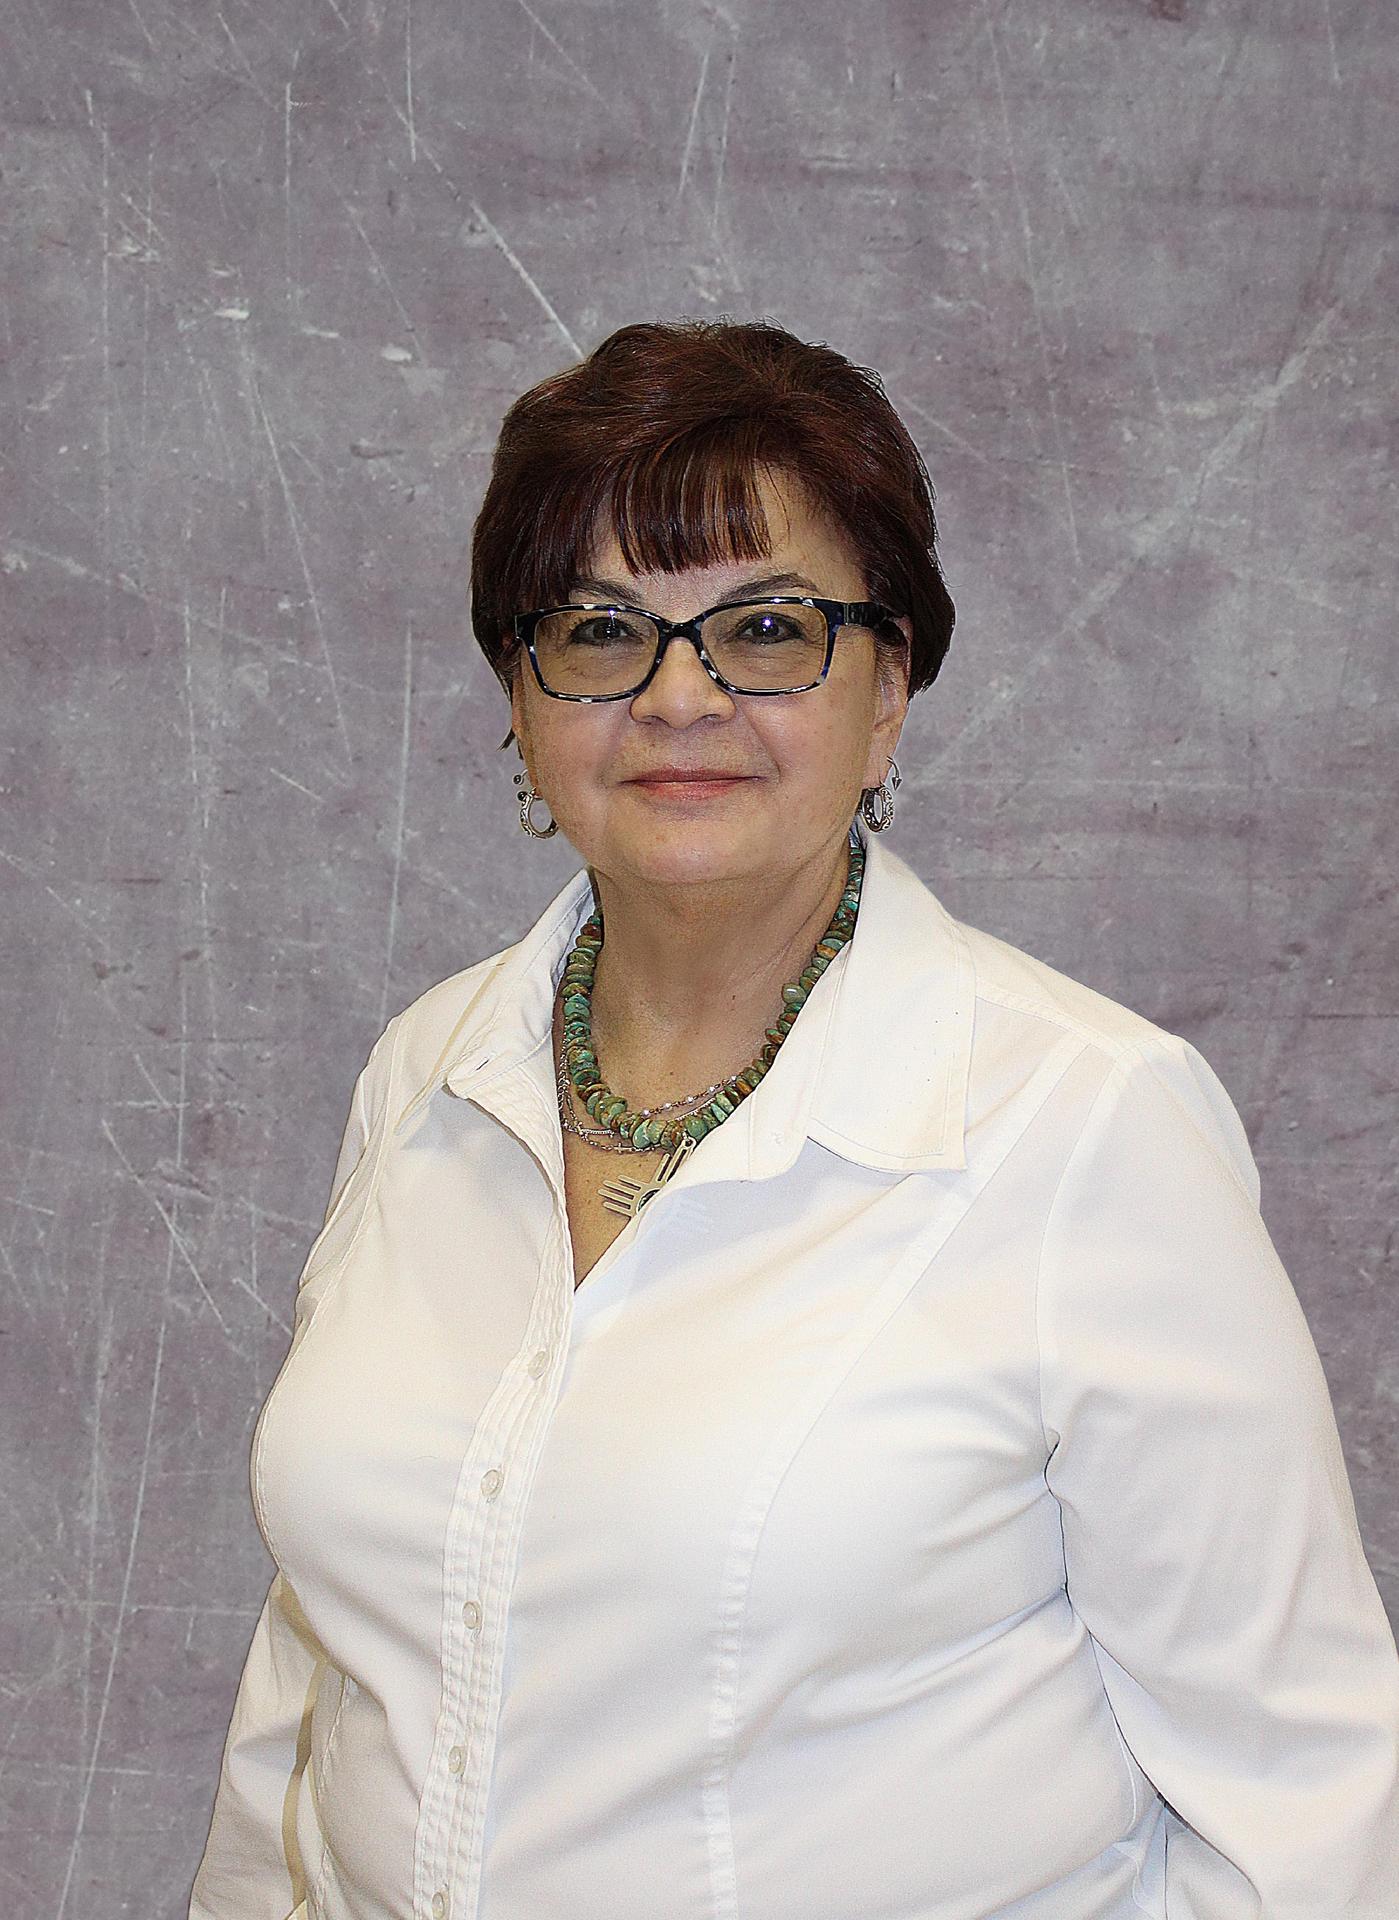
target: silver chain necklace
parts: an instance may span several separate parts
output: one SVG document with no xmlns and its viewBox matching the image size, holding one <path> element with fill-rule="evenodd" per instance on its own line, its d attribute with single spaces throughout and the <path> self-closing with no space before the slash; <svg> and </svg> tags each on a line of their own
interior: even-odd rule
<svg viewBox="0 0 1399 1920">
<path fill-rule="evenodd" d="M 659 1153 L 660 1148 L 651 1146 L 637 1147 L 608 1129 L 584 1126 L 573 1114 L 573 1090 L 568 1080 L 564 1064 L 561 1058 L 556 1068 L 556 1085 L 560 1118 L 564 1129 L 573 1135 L 605 1150 L 627 1154 Z M 639 1110 L 643 1116 L 673 1111 L 683 1108 L 701 1108 L 710 1102 L 723 1083 L 717 1083 L 702 1092 L 650 1109 Z"/>
<path fill-rule="evenodd" d="M 622 1175 L 603 1182 L 598 1190 L 604 1209 L 626 1219 L 636 1218 L 646 1203 L 658 1193 L 682 1166 L 698 1143 L 687 1135 L 674 1147 L 665 1151 L 658 1147 L 636 1147 L 605 1129 L 585 1128 L 575 1120 L 569 1110 L 572 1091 L 561 1066 L 557 1079 L 560 1118 L 565 1130 L 604 1151 L 626 1153 L 664 1153 L 661 1161 L 644 1180 Z M 670 1108 L 682 1103 L 667 1103 Z"/>
</svg>

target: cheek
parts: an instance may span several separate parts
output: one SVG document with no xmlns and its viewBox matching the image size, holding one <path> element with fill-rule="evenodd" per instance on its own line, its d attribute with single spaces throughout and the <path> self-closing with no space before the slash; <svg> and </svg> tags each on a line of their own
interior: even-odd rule
<svg viewBox="0 0 1399 1920">
<path fill-rule="evenodd" d="M 832 703 L 830 707 L 782 718 L 782 724 L 771 724 L 766 730 L 766 740 L 772 759 L 785 778 L 807 782 L 816 786 L 840 786 L 859 779 L 867 757 L 870 725 L 869 716 L 852 702 Z"/>
<path fill-rule="evenodd" d="M 561 703 L 551 703 L 559 712 L 533 716 L 534 756 L 538 775 L 566 800 L 571 796 L 586 807 L 589 793 L 598 787 L 616 752 L 612 737 L 616 727 L 585 707 L 569 707 Z"/>
</svg>

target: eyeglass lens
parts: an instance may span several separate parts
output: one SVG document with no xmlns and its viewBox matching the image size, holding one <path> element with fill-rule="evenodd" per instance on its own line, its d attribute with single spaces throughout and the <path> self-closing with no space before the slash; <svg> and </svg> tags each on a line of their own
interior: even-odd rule
<svg viewBox="0 0 1399 1920">
<path fill-rule="evenodd" d="M 825 659 L 828 629 L 824 614 L 815 607 L 774 603 L 754 603 L 715 610 L 699 626 L 706 652 L 723 678 L 738 691 L 771 692 L 803 689 L 819 679 Z M 536 656 L 545 685 L 555 692 L 595 695 L 627 692 L 640 684 L 650 670 L 659 641 L 659 628 L 649 616 L 612 608 L 566 608 L 541 617 L 534 634 Z"/>
</svg>

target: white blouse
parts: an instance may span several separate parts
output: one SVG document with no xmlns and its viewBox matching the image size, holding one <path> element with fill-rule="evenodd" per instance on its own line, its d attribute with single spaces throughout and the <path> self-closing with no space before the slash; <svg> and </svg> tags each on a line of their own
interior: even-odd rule
<svg viewBox="0 0 1399 1920">
<path fill-rule="evenodd" d="M 391 1022 L 358 1079 L 328 1217 L 301 1274 L 290 1351 L 259 1418 L 253 1451 L 254 1509 L 277 1568 L 237 1695 L 191 1920 L 1057 1920 L 1392 1920 L 1399 1911 L 1399 1658 L 1361 1544 L 1327 1387 L 1302 1311 L 1258 1212 L 1258 1172 L 1231 1098 L 1192 1045 L 948 912 L 901 858 L 861 830 L 869 854 L 856 933 L 816 986 L 768 1076 L 616 1239 L 575 1294 L 550 1043 L 553 990 L 592 893 L 580 871 L 518 944 L 435 986 Z"/>
</svg>

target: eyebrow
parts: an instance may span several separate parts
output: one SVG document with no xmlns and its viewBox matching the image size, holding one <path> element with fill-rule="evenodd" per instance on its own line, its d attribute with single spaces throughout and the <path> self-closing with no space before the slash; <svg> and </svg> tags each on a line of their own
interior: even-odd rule
<svg viewBox="0 0 1399 1920">
<path fill-rule="evenodd" d="M 820 588 L 805 576 L 794 572 L 777 572 L 756 576 L 738 583 L 716 604 L 729 604 L 752 596 L 789 590 L 818 594 Z M 588 577 L 576 581 L 570 591 L 570 596 L 577 594 L 593 595 L 626 604 L 631 590 L 621 583 L 604 578 Z"/>
</svg>

